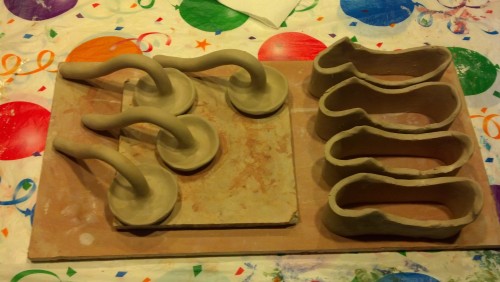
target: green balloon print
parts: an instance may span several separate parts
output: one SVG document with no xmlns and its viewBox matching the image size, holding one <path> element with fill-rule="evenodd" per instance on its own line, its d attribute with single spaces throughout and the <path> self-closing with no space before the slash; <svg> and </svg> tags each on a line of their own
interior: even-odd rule
<svg viewBox="0 0 500 282">
<path fill-rule="evenodd" d="M 482 93 L 489 89 L 495 82 L 497 74 L 497 69 L 493 63 L 487 58 L 479 53 L 469 49 L 458 47 L 449 47 L 449 49 L 452 53 L 453 59 L 462 88 L 465 95 L 474 95 Z"/>
<path fill-rule="evenodd" d="M 234 29 L 242 25 L 248 20 L 249 16 L 246 15 L 231 9 L 221 4 L 215 0 L 183 0 L 179 7 L 181 17 L 190 25 L 198 29 L 209 32 L 220 32 Z"/>
</svg>

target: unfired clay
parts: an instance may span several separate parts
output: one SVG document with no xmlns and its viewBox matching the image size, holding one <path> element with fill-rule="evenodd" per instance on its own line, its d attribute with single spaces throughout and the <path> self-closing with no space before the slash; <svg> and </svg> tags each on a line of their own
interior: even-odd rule
<svg viewBox="0 0 500 282">
<path fill-rule="evenodd" d="M 235 49 L 227 49 L 213 52 L 203 56 L 195 58 L 182 58 L 159 55 L 152 57 L 156 60 L 163 66 L 175 68 L 182 71 L 191 72 L 201 71 L 225 65 L 233 64 L 241 67 L 244 69 L 237 72 L 230 77 L 229 82 L 228 96 L 231 102 L 239 111 L 252 115 L 266 115 L 274 112 L 282 106 L 285 101 L 288 94 L 288 84 L 286 79 L 280 72 L 273 68 L 267 66 L 263 66 L 258 60 L 247 52 Z"/>
<path fill-rule="evenodd" d="M 347 177 L 336 184 L 330 192 L 328 206 L 323 217 L 324 224 L 332 232 L 342 236 L 373 235 L 392 235 L 438 239 L 450 237 L 458 233 L 462 228 L 476 219 L 483 207 L 483 196 L 479 184 L 469 178 L 461 177 L 444 177 L 421 180 L 402 180 L 380 175 L 360 173 Z M 396 210 L 389 212 L 383 210 L 381 205 L 395 205 L 404 203 L 411 204 L 418 203 L 428 205 L 444 205 L 449 212 L 446 219 L 436 217 L 431 213 L 430 219 L 417 219 L 418 211 L 411 207 L 409 209 L 411 216 L 397 214 Z"/>
<path fill-rule="evenodd" d="M 440 82 L 426 82 L 400 89 L 386 89 L 375 86 L 358 78 L 354 77 L 345 80 L 326 91 L 319 101 L 319 108 L 315 126 L 316 134 L 326 140 L 338 133 L 356 126 L 366 125 L 393 132 L 408 133 L 420 133 L 448 129 L 460 111 L 461 105 L 461 100 L 453 86 L 449 84 Z"/>
<path fill-rule="evenodd" d="M 159 166 L 147 165 L 136 166 L 129 160 L 116 151 L 102 145 L 85 145 L 56 137 L 52 143 L 55 149 L 67 155 L 80 159 L 93 158 L 101 160 L 109 164 L 117 170 L 117 174 L 108 191 L 108 203 L 111 211 L 119 221 L 125 224 L 136 226 L 149 225 L 160 222 L 170 214 L 178 198 L 178 189 L 175 177 L 169 172 Z"/>
<path fill-rule="evenodd" d="M 95 78 L 109 74 L 121 69 L 128 68 L 136 68 L 147 72 L 149 74 L 140 79 L 135 90 L 134 101 L 137 105 L 160 107 L 165 111 L 175 115 L 181 114 L 189 110 L 194 103 L 196 96 L 196 92 L 194 86 L 191 81 L 186 75 L 179 71 L 174 69 L 163 69 L 159 63 L 147 56 L 135 54 L 124 54 L 110 59 L 105 62 L 67 62 L 59 64 L 59 72 L 64 78 L 81 80 Z"/>
<path fill-rule="evenodd" d="M 129 109 L 119 114 L 113 115 L 90 114 L 82 116 L 82 122 L 88 127 L 94 130 L 104 130 L 124 127 L 135 123 L 146 122 L 162 127 L 157 136 L 157 149 L 160 156 L 166 164 L 175 169 L 183 171 L 191 171 L 199 168 L 207 164 L 213 159 L 219 148 L 219 140 L 217 132 L 213 126 L 204 119 L 198 116 L 190 114 L 176 117 L 170 114 L 164 112 L 160 109 L 153 107 L 140 106 Z"/>
<path fill-rule="evenodd" d="M 334 135 L 325 145 L 325 164 L 323 168 L 323 178 L 331 185 L 343 178 L 361 172 L 373 173 L 395 177 L 411 179 L 453 175 L 469 160 L 473 152 L 473 144 L 469 137 L 463 133 L 452 131 L 444 131 L 416 134 L 405 134 L 389 132 L 367 126 L 359 126 Z M 410 158 L 417 164 L 419 159 L 424 163 L 423 158 L 437 160 L 439 164 L 431 163 L 432 167 L 416 168 L 401 166 L 401 161 L 398 166 L 388 165 L 375 157 Z"/>
<path fill-rule="evenodd" d="M 358 44 L 353 43 L 349 38 L 344 37 L 317 55 L 314 60 L 312 73 L 308 89 L 311 94 L 317 98 L 321 97 L 326 90 L 336 84 L 348 78 L 355 76 L 371 83 L 375 85 L 387 88 L 399 88 L 427 81 L 439 80 L 451 62 L 452 57 L 450 52 L 447 48 L 438 46 L 426 46 L 394 51 L 381 51 L 368 49 Z M 396 79 L 388 77 L 389 76 L 400 76 Z M 400 78 L 404 76 L 407 78 Z"/>
</svg>

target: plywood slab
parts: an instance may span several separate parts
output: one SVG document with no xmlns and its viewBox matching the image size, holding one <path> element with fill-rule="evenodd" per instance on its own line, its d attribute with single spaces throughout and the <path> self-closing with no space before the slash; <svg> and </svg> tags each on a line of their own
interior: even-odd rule
<svg viewBox="0 0 500 282">
<path fill-rule="evenodd" d="M 215 127 L 219 135 L 220 145 L 219 152 L 211 163 L 200 171 L 190 172 L 171 172 L 176 174 L 180 192 L 179 199 L 171 215 L 164 221 L 158 224 L 142 227 L 144 229 L 247 227 L 278 226 L 296 224 L 299 216 L 298 212 L 297 193 L 293 166 L 292 137 L 289 107 L 287 103 L 279 111 L 269 116 L 260 118 L 248 117 L 234 109 L 226 97 L 227 81 L 220 77 L 203 76 L 192 79 L 197 93 L 197 100 L 189 113 L 205 118 Z M 167 169 L 157 154 L 155 142 L 158 128 L 150 124 L 137 124 L 123 129 L 119 142 L 119 151 L 137 164 L 144 163 L 162 164 Z M 122 112 L 133 107 L 133 97 L 137 80 L 131 79 L 125 86 L 122 107 Z M 116 221 L 115 226 L 119 229 L 131 229 Z M 279 198 L 279 205 L 275 202 Z"/>
<path fill-rule="evenodd" d="M 228 255 L 286 253 L 310 253 L 403 250 L 430 250 L 498 248 L 500 244 L 500 227 L 491 190 L 488 183 L 480 151 L 476 141 L 474 155 L 467 165 L 462 168 L 459 174 L 473 178 L 481 184 L 485 198 L 483 210 L 475 222 L 465 227 L 458 236 L 441 241 L 397 238 L 380 236 L 375 237 L 345 238 L 329 232 L 322 224 L 321 218 L 330 188 L 321 178 L 321 169 L 323 164 L 324 142 L 316 136 L 313 129 L 318 102 L 305 92 L 312 66 L 311 62 L 271 62 L 265 63 L 281 70 L 289 80 L 290 90 L 289 103 L 292 121 L 295 174 L 298 192 L 300 222 L 293 226 L 278 228 L 245 228 L 189 230 L 169 230 L 136 233 L 114 230 L 111 216 L 104 204 L 105 189 L 113 176 L 113 171 L 97 161 L 74 162 L 55 154 L 50 147 L 53 136 L 59 131 L 89 142 L 103 140 L 99 135 L 82 136 L 81 128 L 75 128 L 66 117 L 68 111 L 82 111 L 78 108 L 60 111 L 62 104 L 89 104 L 100 107 L 109 107 L 109 111 L 120 111 L 121 97 L 114 91 L 98 97 L 90 95 L 90 100 L 81 96 L 62 93 L 56 88 L 51 126 L 44 159 L 32 236 L 28 257 L 34 261 L 74 260 L 112 258 L 196 256 L 205 255 Z M 476 140 L 466 107 L 462 111 L 452 128 L 466 133 Z M 444 75 L 443 81 L 448 81 L 460 89 L 460 84 L 452 65 Z M 216 69 L 204 75 L 220 76 L 224 69 Z M 103 141 L 117 146 L 117 139 L 107 137 Z M 79 188 L 84 185 L 91 187 L 83 190 Z M 87 166 L 85 170 L 78 169 L 83 165 Z M 58 84 L 68 82 L 58 79 Z M 279 205 L 280 197 L 274 200 Z M 90 212 L 89 206 L 96 212 Z M 120 76 L 115 74 L 113 80 Z"/>
</svg>

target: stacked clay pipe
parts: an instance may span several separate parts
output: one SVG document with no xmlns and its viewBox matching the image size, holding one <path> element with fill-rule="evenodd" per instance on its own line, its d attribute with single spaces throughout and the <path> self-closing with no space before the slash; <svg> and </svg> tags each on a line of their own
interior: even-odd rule
<svg viewBox="0 0 500 282">
<path fill-rule="evenodd" d="M 328 205 L 323 216 L 325 226 L 332 232 L 342 236 L 377 235 L 390 235 L 421 238 L 442 239 L 457 235 L 462 228 L 476 219 L 483 205 L 482 190 L 478 183 L 469 178 L 456 176 L 461 167 L 467 164 L 473 153 L 473 142 L 466 134 L 449 129 L 461 111 L 462 101 L 453 85 L 439 81 L 451 62 L 451 53 L 446 47 L 426 46 L 391 52 L 370 50 L 343 38 L 323 51 L 315 58 L 309 87 L 309 93 L 320 100 L 315 126 L 316 134 L 325 141 L 325 162 L 322 173 L 324 179 L 332 188 L 328 197 Z M 384 211 L 382 205 L 413 204 L 419 203 L 444 205 L 450 212 L 447 219 L 419 219 Z M 433 166 L 411 167 L 406 165 L 417 159 L 438 160 Z M 382 158 L 405 159 L 391 166 Z"/>
</svg>

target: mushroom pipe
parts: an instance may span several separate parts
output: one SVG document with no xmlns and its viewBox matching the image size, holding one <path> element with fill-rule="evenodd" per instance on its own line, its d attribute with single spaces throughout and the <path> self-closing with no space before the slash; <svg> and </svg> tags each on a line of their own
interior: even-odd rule
<svg viewBox="0 0 500 282">
<path fill-rule="evenodd" d="M 169 67 L 178 69 L 185 72 L 192 72 L 201 71 L 225 65 L 238 65 L 247 71 L 250 75 L 251 80 L 250 87 L 257 90 L 261 90 L 265 88 L 267 82 L 265 69 L 259 61 L 253 56 L 247 52 L 235 49 L 227 49 L 213 52 L 199 57 L 191 58 L 183 58 L 161 55 L 154 56 L 153 59 L 159 62 L 164 67 Z"/>
<path fill-rule="evenodd" d="M 116 151 L 105 146 L 93 144 L 94 145 L 83 145 L 79 143 L 69 141 L 60 137 L 56 137 L 53 142 L 53 145 L 56 150 L 67 155 L 80 159 L 98 159 L 108 164 L 118 171 L 130 184 L 132 186 L 134 194 L 139 197 L 145 196 L 149 194 L 150 188 L 144 176 L 136 166 L 128 159 Z"/>
<path fill-rule="evenodd" d="M 131 108 L 121 113 L 113 115 L 91 114 L 84 115 L 82 118 L 82 123 L 89 128 L 95 130 L 105 130 L 124 127 L 132 124 L 144 122 L 150 123 L 159 126 L 164 130 L 171 133 L 178 141 L 179 147 L 184 148 L 192 147 L 196 145 L 194 138 L 187 126 L 183 123 L 175 116 L 165 112 L 158 108 L 145 106 L 140 106 Z"/>
<path fill-rule="evenodd" d="M 95 78 L 109 74 L 121 69 L 128 68 L 135 68 L 140 69 L 148 73 L 156 84 L 160 96 L 168 95 L 173 92 L 171 82 L 161 65 L 156 61 L 146 56 L 137 54 L 123 54 L 110 59 L 104 62 L 65 62 L 59 64 L 59 72 L 64 78 L 73 79 L 90 79 Z"/>
</svg>

